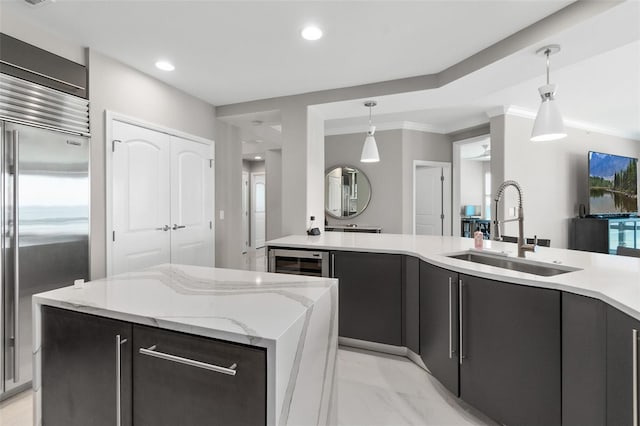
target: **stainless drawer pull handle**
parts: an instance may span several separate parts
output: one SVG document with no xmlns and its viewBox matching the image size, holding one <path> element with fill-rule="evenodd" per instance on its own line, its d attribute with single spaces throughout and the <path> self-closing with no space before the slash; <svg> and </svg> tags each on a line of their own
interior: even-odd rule
<svg viewBox="0 0 640 426">
<path fill-rule="evenodd" d="M 121 375 L 122 370 L 121 361 L 122 359 L 121 346 L 129 340 L 121 338 L 121 335 L 116 335 L 116 426 L 120 426 L 122 422 L 122 416 L 121 393 Z"/>
<path fill-rule="evenodd" d="M 237 363 L 232 364 L 230 367 L 223 367 L 199 361 L 181 357 L 156 351 L 157 344 L 147 348 L 140 348 L 139 351 L 142 354 L 158 358 L 183 364 L 216 372 L 233 376 L 237 375 L 236 374 Z"/>
<path fill-rule="evenodd" d="M 633 382 L 633 389 L 632 393 L 633 399 L 632 405 L 633 413 L 633 426 L 639 426 L 639 418 L 638 395 L 638 365 L 639 361 L 638 356 L 638 330 L 632 328 L 632 358 L 633 362 L 632 366 Z"/>
</svg>

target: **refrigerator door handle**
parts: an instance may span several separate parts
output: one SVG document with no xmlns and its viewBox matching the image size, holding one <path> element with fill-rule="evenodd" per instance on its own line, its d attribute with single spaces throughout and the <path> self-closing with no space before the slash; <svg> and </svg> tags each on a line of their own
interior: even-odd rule
<svg viewBox="0 0 640 426">
<path fill-rule="evenodd" d="M 12 131 L 13 137 L 13 204 L 12 208 L 13 230 L 14 290 L 14 305 L 13 334 L 12 338 L 13 342 L 13 382 L 18 384 L 20 375 L 19 368 L 19 348 L 20 344 L 19 329 L 19 231 L 18 205 L 19 201 L 19 133 L 16 129 Z"/>
</svg>

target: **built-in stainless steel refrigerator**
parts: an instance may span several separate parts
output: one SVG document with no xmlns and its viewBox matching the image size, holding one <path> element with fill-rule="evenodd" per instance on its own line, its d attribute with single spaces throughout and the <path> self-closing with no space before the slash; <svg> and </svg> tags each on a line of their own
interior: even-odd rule
<svg viewBox="0 0 640 426">
<path fill-rule="evenodd" d="M 0 75 L 0 147 L 1 205 L 0 212 L 1 238 L 0 275 L 2 279 L 0 290 L 0 330 L 2 343 L 0 353 L 0 400 L 30 386 L 32 375 L 32 295 L 41 292 L 73 284 L 75 279 L 89 279 L 89 139 L 83 135 L 88 133 L 88 102 L 44 87 Z"/>
</svg>

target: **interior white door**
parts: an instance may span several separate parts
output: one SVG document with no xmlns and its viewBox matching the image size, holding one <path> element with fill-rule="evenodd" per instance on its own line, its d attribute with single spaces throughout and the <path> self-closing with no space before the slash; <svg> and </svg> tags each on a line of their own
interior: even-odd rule
<svg viewBox="0 0 640 426">
<path fill-rule="evenodd" d="M 266 188 L 265 181 L 265 173 L 252 173 L 252 229 L 254 248 L 259 248 L 264 247 L 265 243 L 266 214 L 265 201 L 266 203 L 265 192 Z"/>
<path fill-rule="evenodd" d="M 177 137 L 171 136 L 171 263 L 204 266 L 214 266 L 213 199 L 213 190 L 214 178 L 211 146 Z"/>
<path fill-rule="evenodd" d="M 415 233 L 421 235 L 451 235 L 451 230 L 450 208 L 451 200 L 451 186 L 449 168 L 428 166 L 417 166 L 415 172 L 416 197 L 415 200 Z"/>
<path fill-rule="evenodd" d="M 247 252 L 249 244 L 249 173 L 244 171 L 243 170 L 242 177 L 242 215 L 243 237 L 243 253 Z"/>
<path fill-rule="evenodd" d="M 112 135 L 114 142 L 106 149 L 112 149 L 112 204 L 113 208 L 112 215 L 113 232 L 112 241 L 112 273 L 116 274 L 147 267 L 158 264 L 170 262 L 170 170 L 168 166 L 170 155 L 170 137 L 165 134 L 114 120 L 112 126 Z"/>
</svg>

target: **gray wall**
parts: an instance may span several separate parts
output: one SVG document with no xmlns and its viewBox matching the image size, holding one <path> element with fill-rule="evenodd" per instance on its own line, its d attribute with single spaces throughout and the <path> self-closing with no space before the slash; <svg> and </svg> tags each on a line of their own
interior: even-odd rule
<svg viewBox="0 0 640 426">
<path fill-rule="evenodd" d="M 413 216 L 413 160 L 423 160 L 451 162 L 451 145 L 447 136 L 410 130 L 389 130 L 377 132 L 375 136 L 381 160 L 379 163 L 363 163 L 359 162 L 365 133 L 330 136 L 325 138 L 325 158 L 326 170 L 339 165 L 351 165 L 363 171 L 369 179 L 372 189 L 371 204 L 362 214 L 352 219 L 341 220 L 327 217 L 329 224 L 356 223 L 362 225 L 371 225 L 382 226 L 385 233 L 412 233 Z"/>
<path fill-rule="evenodd" d="M 508 115 L 499 120 L 495 120 L 497 127 L 491 129 L 492 155 L 492 175 L 498 176 L 503 175 L 501 179 L 493 179 L 492 185 L 494 189 L 504 180 L 512 179 L 520 183 L 523 189 L 525 222 L 524 227 L 526 236 L 536 235 L 540 238 L 550 238 L 553 247 L 566 248 L 568 244 L 569 226 L 570 218 L 577 216 L 579 204 L 588 204 L 588 182 L 587 155 L 590 150 L 638 158 L 640 154 L 640 141 L 616 137 L 578 129 L 567 128 L 568 137 L 560 140 L 543 143 L 529 141 L 534 120 Z M 517 198 L 513 189 L 507 189 L 506 203 L 501 203 L 500 215 L 502 219 L 509 208 L 516 206 Z M 504 228 L 506 234 L 517 235 L 517 223 L 508 223 Z"/>
<path fill-rule="evenodd" d="M 281 150 L 268 150 L 265 154 L 266 188 L 266 208 L 267 212 L 266 221 L 266 237 L 267 241 L 277 238 L 282 236 L 282 228 L 281 224 L 282 216 L 282 154 Z"/>
<path fill-rule="evenodd" d="M 149 76 L 94 51 L 90 51 L 89 64 L 90 97 L 91 107 L 90 114 L 92 136 L 91 141 L 91 263 L 92 279 L 103 277 L 106 273 L 106 242 L 105 163 L 105 111 L 108 110 L 212 140 L 215 140 L 215 111 L 213 106 Z M 221 161 L 216 157 L 216 174 Z"/>
<path fill-rule="evenodd" d="M 85 48 L 70 40 L 66 40 L 17 16 L 0 13 L 2 32 L 69 59 L 89 66 L 89 85 L 91 132 L 91 230 L 90 253 L 91 279 L 96 279 L 106 275 L 106 240 L 105 157 L 105 110 L 109 110 L 208 139 L 215 140 L 215 107 L 162 82 L 96 52 Z M 216 176 L 220 167 L 226 167 L 216 160 Z M 222 250 L 223 245 L 217 244 L 216 253 Z M 216 196 L 222 191 L 216 189 Z"/>
<path fill-rule="evenodd" d="M 402 162 L 401 169 L 403 185 L 402 186 L 402 206 L 403 214 L 402 233 L 413 233 L 413 164 L 414 160 L 448 162 L 452 162 L 452 145 L 448 136 L 440 134 L 424 132 L 412 130 L 402 130 Z"/>
<path fill-rule="evenodd" d="M 382 226 L 385 233 L 402 233 L 402 175 L 401 171 L 402 157 L 402 130 L 390 130 L 377 132 L 375 136 L 381 161 L 377 163 L 361 163 L 360 159 L 365 133 L 330 136 L 325 138 L 325 169 L 328 170 L 334 166 L 345 165 L 353 166 L 363 171 L 368 178 L 372 189 L 370 204 L 362 214 L 352 219 L 339 220 L 327 216 L 328 224 L 337 224 L 356 223 L 362 225 L 369 225 Z"/>
<path fill-rule="evenodd" d="M 243 264 L 242 259 L 243 240 L 242 219 L 242 147 L 240 129 L 217 119 L 216 126 L 216 167 L 215 171 L 216 179 L 216 266 L 221 267 L 242 269 Z M 220 216 L 220 211 L 224 211 L 224 220 Z"/>
</svg>

